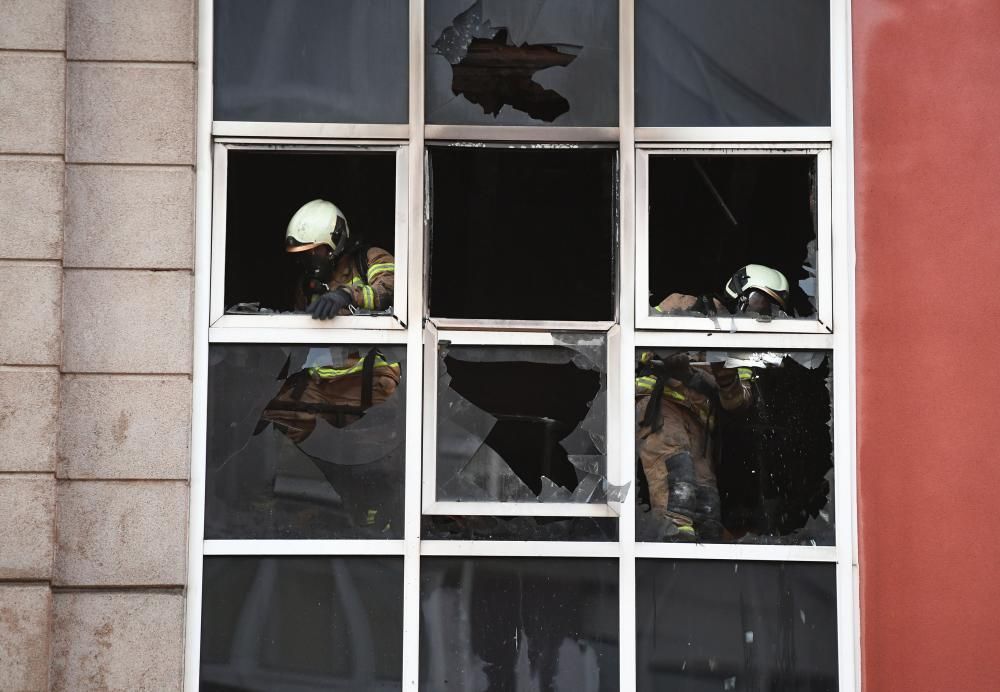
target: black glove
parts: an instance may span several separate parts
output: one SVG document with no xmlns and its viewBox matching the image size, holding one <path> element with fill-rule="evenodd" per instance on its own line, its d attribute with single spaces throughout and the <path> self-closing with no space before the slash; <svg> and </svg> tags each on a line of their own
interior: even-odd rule
<svg viewBox="0 0 1000 692">
<path fill-rule="evenodd" d="M 330 319 L 334 317 L 345 307 L 352 303 L 352 295 L 345 289 L 339 288 L 322 295 L 314 301 L 306 308 L 306 312 L 310 313 L 313 319 Z"/>
<path fill-rule="evenodd" d="M 670 377 L 679 380 L 683 382 L 690 377 L 691 372 L 690 363 L 690 355 L 686 352 L 682 352 L 672 354 L 663 359 L 663 368 L 665 373 Z"/>
</svg>

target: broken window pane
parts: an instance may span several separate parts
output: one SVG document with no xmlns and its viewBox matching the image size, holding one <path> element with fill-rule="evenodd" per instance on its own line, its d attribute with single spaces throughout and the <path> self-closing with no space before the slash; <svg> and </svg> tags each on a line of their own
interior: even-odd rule
<svg viewBox="0 0 1000 692">
<path fill-rule="evenodd" d="M 437 445 L 437 500 L 464 501 L 605 503 L 608 499 L 606 434 L 607 416 L 606 337 L 602 334 L 560 334 L 561 346 L 526 347 L 518 346 L 452 346 L 443 341 L 439 346 Z"/>
<path fill-rule="evenodd" d="M 398 557 L 308 557 L 284 558 L 238 557 L 205 557 L 204 565 L 200 687 L 204 692 L 233 692 L 239 690 L 401 690 L 402 672 L 403 559 Z"/>
<path fill-rule="evenodd" d="M 403 538 L 403 468 L 405 424 L 404 351 L 402 347 L 359 345 L 326 346 L 214 344 L 210 347 L 207 452 L 205 537 L 211 539 L 290 538 Z"/>
<path fill-rule="evenodd" d="M 618 540 L 618 521 L 616 517 L 555 517 L 463 515 L 424 515 L 422 519 L 421 540 L 470 540 L 521 541 L 525 540 L 605 542 Z"/>
<path fill-rule="evenodd" d="M 779 155 L 656 155 L 649 158 L 649 314 L 702 316 L 742 314 L 765 320 L 791 317 L 815 319 L 818 302 L 816 156 L 783 154 Z M 734 275 L 733 293 L 726 290 Z"/>
<path fill-rule="evenodd" d="M 636 388 L 637 462 L 637 539 L 646 541 L 723 542 L 813 545 L 833 545 L 835 529 L 833 511 L 832 374 L 831 353 L 822 351 L 761 352 L 640 349 L 637 353 Z"/>
<path fill-rule="evenodd" d="M 640 126 L 825 126 L 830 124 L 830 0 L 636 0 L 636 124 Z"/>
<path fill-rule="evenodd" d="M 390 151 L 310 151 L 282 148 L 267 150 L 230 149 L 227 173 L 225 307 L 230 314 L 270 314 L 303 310 L 329 290 L 345 287 L 350 291 L 351 303 L 338 314 L 381 314 L 391 312 L 395 275 L 394 249 L 395 227 L 396 152 Z M 312 240 L 309 225 L 298 225 L 292 240 L 287 239 L 289 224 L 303 206 L 316 200 L 332 203 L 344 218 L 347 234 L 338 254 L 329 254 L 330 244 L 303 252 L 295 249 Z"/>
<path fill-rule="evenodd" d="M 608 148 L 581 148 L 557 145 L 513 147 L 430 146 L 430 248 L 429 311 L 433 317 L 477 319 L 564 320 L 613 320 L 615 315 L 616 215 L 616 151 Z"/>
<path fill-rule="evenodd" d="M 610 559 L 463 558 L 423 558 L 420 570 L 421 594 L 420 689 L 437 692 L 492 692 L 498 690 L 545 690 L 549 692 L 612 692 L 619 687 L 618 562 Z"/>
<path fill-rule="evenodd" d="M 408 119 L 408 2 L 404 0 L 215 0 L 214 120 L 231 121 L 270 121 L 336 123 L 406 123 Z"/>
<path fill-rule="evenodd" d="M 836 692 L 838 685 L 835 566 L 831 564 L 705 561 L 705 560 L 639 560 L 637 564 L 637 692 L 675 691 L 698 692 L 702 690 Z"/>
<path fill-rule="evenodd" d="M 426 8 L 426 121 L 433 124 L 497 125 L 615 126 L 618 118 L 618 3 L 596 0 L 428 0 Z"/>
</svg>

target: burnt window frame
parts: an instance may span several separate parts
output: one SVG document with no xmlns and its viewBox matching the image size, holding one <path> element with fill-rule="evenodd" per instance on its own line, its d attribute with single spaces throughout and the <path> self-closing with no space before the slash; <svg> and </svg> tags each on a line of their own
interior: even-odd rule
<svg viewBox="0 0 1000 692">
<path fill-rule="evenodd" d="M 407 184 L 409 145 L 404 141 L 394 142 L 334 139 L 300 140 L 258 139 L 225 137 L 214 139 L 214 182 L 210 319 L 211 329 L 363 329 L 404 330 L 408 321 L 407 285 L 409 205 Z M 229 155 L 231 151 L 276 152 L 303 152 L 332 155 L 371 152 L 395 154 L 395 183 L 393 191 L 394 211 L 394 250 L 396 283 L 392 315 L 341 316 L 329 321 L 316 321 L 306 314 L 281 314 L 259 315 L 226 314 L 225 296 L 226 286 L 226 259 Z"/>
<path fill-rule="evenodd" d="M 213 121 L 212 107 L 213 37 L 212 0 L 199 0 L 199 75 L 194 390 L 185 670 L 186 690 L 198 690 L 203 558 L 215 555 L 298 556 L 390 555 L 404 557 L 403 690 L 418 690 L 420 610 L 419 585 L 421 558 L 429 556 L 498 557 L 603 557 L 619 559 L 620 690 L 636 690 L 636 564 L 639 559 L 820 562 L 834 565 L 837 573 L 837 635 L 841 692 L 860 689 L 854 432 L 856 425 L 855 403 L 851 73 L 849 0 L 831 0 L 831 125 L 826 127 L 635 127 L 635 1 L 618 0 L 619 118 L 615 127 L 568 127 L 549 125 L 427 125 L 424 117 L 425 3 L 434 0 L 406 0 L 409 12 L 409 122 L 402 124 Z M 618 540 L 601 542 L 421 540 L 423 450 L 420 437 L 426 422 L 423 360 L 433 323 L 424 324 L 425 144 L 451 142 L 508 144 L 601 144 L 619 147 L 619 221 L 617 315 L 619 388 L 608 392 L 608 421 L 616 420 L 623 432 L 617 451 L 622 485 L 634 484 L 634 384 L 631 377 L 636 347 L 786 350 L 802 349 L 831 350 L 835 360 L 834 391 L 837 546 L 814 546 L 641 543 L 635 540 L 635 492 L 628 492 L 618 509 Z M 203 539 L 205 421 L 208 344 L 223 342 L 264 343 L 382 343 L 406 346 L 409 379 L 406 395 L 405 523 L 404 540 L 281 540 L 207 541 Z M 806 146 L 830 151 L 830 283 L 837 330 L 811 333 L 776 330 L 739 332 L 667 328 L 662 317 L 650 328 L 640 327 L 636 316 L 637 224 L 639 215 L 638 160 L 643 152 L 667 148 L 793 148 Z M 215 147 L 228 143 L 407 147 L 409 154 L 403 174 L 407 191 L 406 216 L 408 319 L 398 326 L 376 327 L 367 316 L 359 325 L 334 324 L 279 327 L 273 320 L 290 316 L 260 316 L 267 324 L 240 326 L 212 324 L 210 299 L 215 278 L 211 264 L 213 203 L 221 191 L 213 176 Z M 559 325 L 493 325 L 500 333 L 547 332 Z M 594 330 L 613 326 L 590 324 Z"/>
</svg>

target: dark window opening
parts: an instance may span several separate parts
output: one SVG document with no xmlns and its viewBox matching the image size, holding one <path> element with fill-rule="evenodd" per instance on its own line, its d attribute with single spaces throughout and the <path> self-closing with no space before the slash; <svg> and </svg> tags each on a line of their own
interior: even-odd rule
<svg viewBox="0 0 1000 692">
<path fill-rule="evenodd" d="M 402 538 L 405 419 L 404 349 L 399 347 L 358 345 L 312 347 L 304 346 L 213 344 L 210 350 L 206 476 L 205 537 L 210 539 L 321 538 L 381 539 Z"/>
<path fill-rule="evenodd" d="M 442 343 L 438 388 L 437 500 L 535 502 L 606 502 L 606 379 L 603 373 L 603 340 L 599 358 L 564 347 L 447 347 Z"/>
<path fill-rule="evenodd" d="M 422 558 L 420 562 L 420 689 L 428 691 L 457 690 L 481 692 L 535 690 L 554 692 L 613 692 L 619 689 L 619 580 L 617 560 L 593 558 Z"/>
<path fill-rule="evenodd" d="M 833 507 L 832 373 L 829 353 L 819 352 L 760 353 L 697 351 L 647 353 L 637 369 L 636 393 L 639 406 L 637 535 L 647 541 L 697 539 L 702 542 L 723 542 L 834 545 L 835 534 Z M 689 533 L 675 530 L 685 523 L 693 528 Z M 648 412 L 658 400 L 660 414 Z"/>
<path fill-rule="evenodd" d="M 431 316 L 444 318 L 607 321 L 615 317 L 616 213 L 616 153 L 613 149 L 575 148 L 430 147 L 431 194 L 429 306 Z"/>
<path fill-rule="evenodd" d="M 421 526 L 421 540 L 430 540 L 557 541 L 609 542 L 618 540 L 618 519 L 611 517 L 553 517 L 515 516 L 463 515 L 423 515 Z"/>
<path fill-rule="evenodd" d="M 226 309 L 243 313 L 292 311 L 304 280 L 304 274 L 295 254 L 285 252 L 285 235 L 290 220 L 301 206 L 315 199 L 324 199 L 336 205 L 347 219 L 351 243 L 382 248 L 391 254 L 395 251 L 396 152 L 309 152 L 284 150 L 264 151 L 229 150 L 228 167 L 225 291 L 224 302 Z"/>
<path fill-rule="evenodd" d="M 723 288 L 736 271 L 749 263 L 767 266 L 784 274 L 789 290 L 784 316 L 811 317 L 816 313 L 817 298 L 815 157 L 806 155 L 658 156 L 649 157 L 649 303 L 651 314 L 679 314 L 707 314 L 711 309 L 689 304 L 688 296 L 698 299 L 705 296 L 707 304 L 723 315 L 735 309 Z M 781 316 L 776 308 L 773 316 Z"/>
</svg>

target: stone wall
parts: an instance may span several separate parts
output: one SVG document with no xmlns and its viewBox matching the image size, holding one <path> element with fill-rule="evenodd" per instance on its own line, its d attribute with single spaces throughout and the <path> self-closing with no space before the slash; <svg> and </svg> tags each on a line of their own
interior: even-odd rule
<svg viewBox="0 0 1000 692">
<path fill-rule="evenodd" d="M 184 589 L 186 562 L 191 381 L 196 70 L 196 0 L 4 0 L 0 5 L 0 361 L 0 535 L 0 689 L 9 692 L 44 690 L 176 690 L 182 687 Z"/>
</svg>

